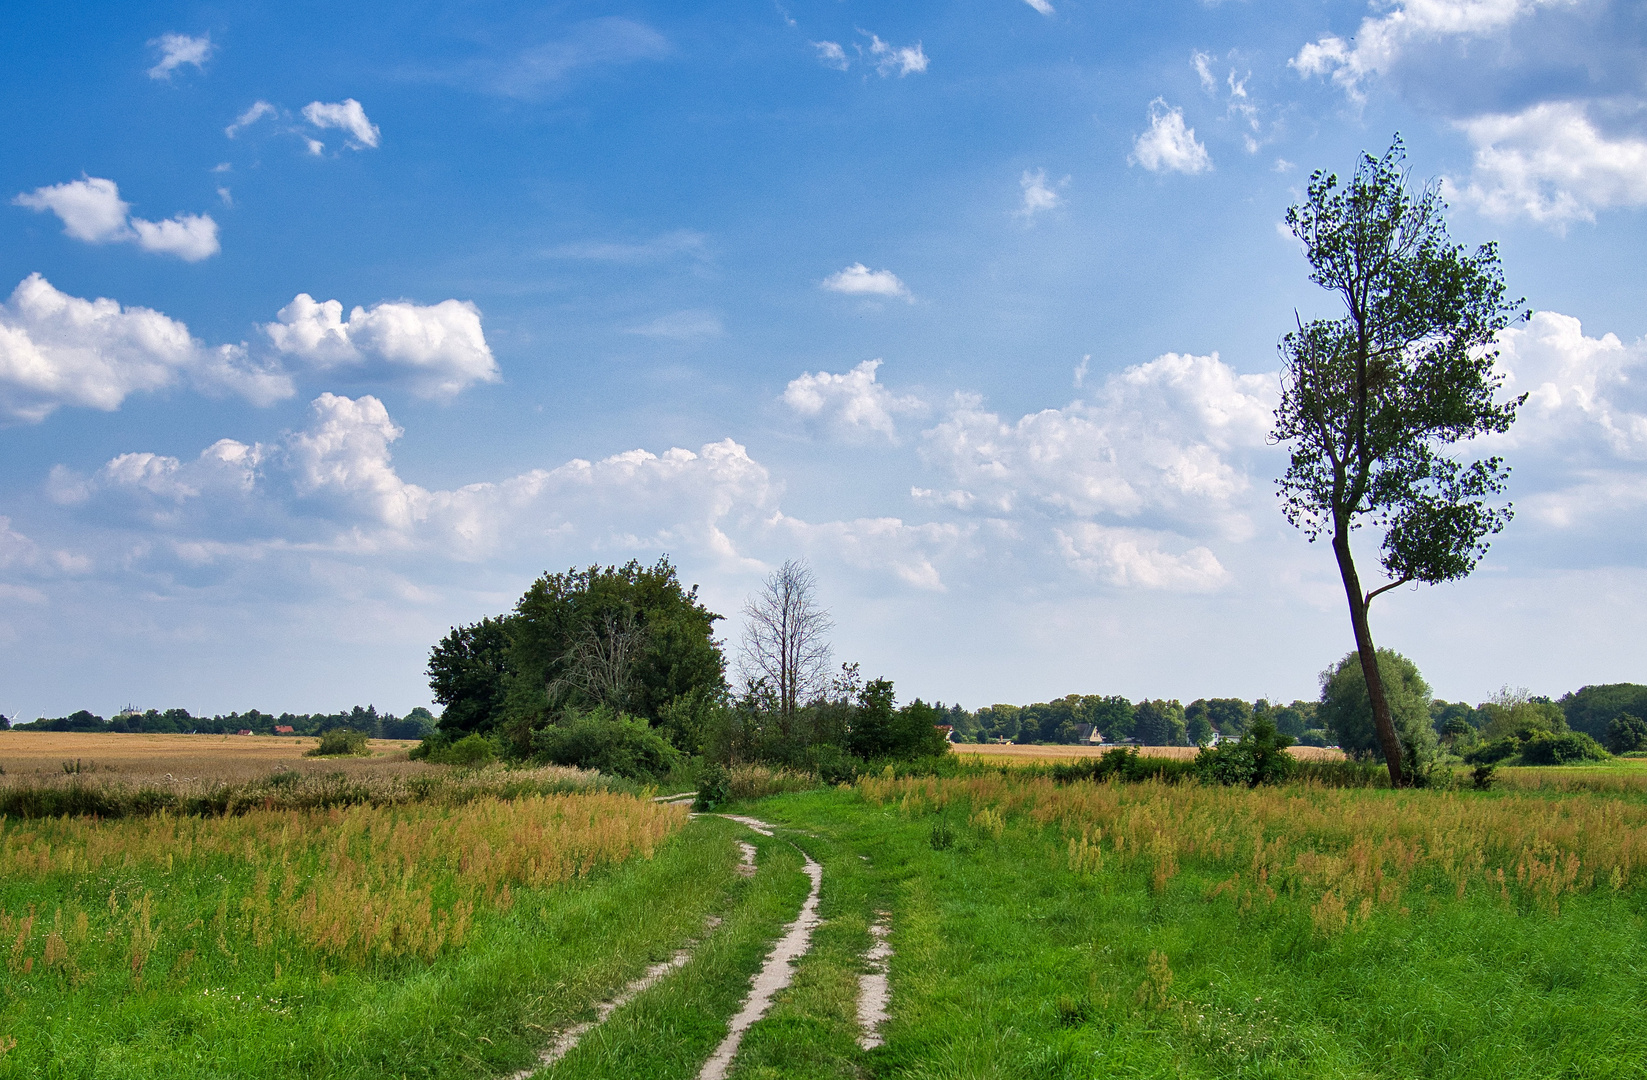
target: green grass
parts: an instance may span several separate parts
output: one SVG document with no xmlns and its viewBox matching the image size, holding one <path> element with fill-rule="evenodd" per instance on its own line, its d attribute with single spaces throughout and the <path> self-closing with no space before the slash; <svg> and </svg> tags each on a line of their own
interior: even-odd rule
<svg viewBox="0 0 1647 1080">
<path fill-rule="evenodd" d="M 6 975 L 0 995 L 0 1031 L 18 1042 L 0 1061 L 0 1077 L 194 1078 L 317 1077 L 490 1077 L 531 1064 L 554 1030 L 584 1017 L 595 1004 L 700 931 L 711 911 L 742 912 L 746 896 L 767 889 L 771 871 L 750 882 L 734 875 L 736 826 L 707 819 L 666 842 L 651 860 L 637 859 L 560 887 L 519 891 L 510 911 L 480 916 L 466 945 L 427 962 L 410 959 L 337 970 L 294 957 L 277 978 L 270 964 L 238 965 L 204 956 L 184 979 L 159 970 L 139 984 L 113 990 L 108 979 L 73 987 L 68 977 L 44 970 Z M 42 911 L 66 883 L 49 880 L 38 885 Z M 160 873 L 136 871 L 131 883 L 164 889 Z M 21 884 L 9 882 L 6 899 L 17 908 Z"/>
<path fill-rule="evenodd" d="M 508 911 L 482 910 L 466 943 L 434 956 L 350 965 L 294 956 L 281 969 L 205 956 L 179 975 L 170 914 L 143 980 L 72 981 L 57 970 L 1 975 L 0 1034 L 19 1041 L 0 1061 L 0 1077 L 499 1077 L 531 1064 L 555 1031 L 590 1015 L 594 1006 L 689 938 L 703 938 L 691 962 L 594 1029 L 544 1080 L 691 1080 L 726 1032 L 756 970 L 807 892 L 800 849 L 825 865 L 819 927 L 791 985 L 745 1037 L 732 1080 L 956 1080 L 1114 1077 L 1401 1078 L 1640 1077 L 1647 1067 L 1647 878 L 1609 878 L 1606 861 L 1642 850 L 1644 816 L 1635 790 L 1515 793 L 1201 789 L 1195 786 L 1057 787 L 1045 778 L 992 775 L 781 794 L 740 807 L 781 827 L 768 839 L 719 818 L 699 817 L 655 852 L 550 889 L 520 889 Z M 1376 865 L 1394 868 L 1402 839 L 1417 859 L 1388 898 L 1375 889 L 1334 923 L 1321 915 L 1322 885 L 1297 860 L 1344 856 L 1354 830 L 1377 830 Z M 875 911 L 892 911 L 892 1012 L 882 1048 L 857 1047 L 856 989 Z M 90 897 L 167 888 L 161 868 L 135 866 L 79 883 L 61 874 L 0 882 L 0 904 L 49 912 L 72 887 Z M 1516 853 L 1550 859 L 1550 836 L 1592 867 L 1554 898 L 1516 883 Z M 1448 877 L 1441 849 L 1475 821 L 1494 833 L 1468 879 Z M 1071 840 L 1102 823 L 1103 865 L 1072 869 Z M 757 844 L 760 869 L 749 879 L 734 873 L 738 838 Z M 1174 872 L 1163 876 L 1150 836 L 1178 835 Z M 1270 860 L 1262 875 L 1250 839 L 1268 829 Z M 1505 886 L 1491 884 L 1497 865 L 1511 867 Z M 934 847 L 940 820 L 953 840 Z M 1615 832 L 1594 843 L 1597 821 Z M 725 920 L 705 938 L 709 913 Z"/>
<path fill-rule="evenodd" d="M 1476 895 L 1461 901 L 1432 887 L 1407 897 L 1407 912 L 1378 910 L 1359 928 L 1327 938 L 1318 933 L 1304 904 L 1281 901 L 1243 911 L 1227 898 L 1206 896 L 1225 871 L 1190 863 L 1157 895 L 1143 869 L 1080 876 L 1067 869 L 1065 842 L 1052 831 L 1014 821 L 999 841 L 968 827 L 953 808 L 959 841 L 946 851 L 931 848 L 932 818 L 875 807 L 836 792 L 777 797 L 758 806 L 763 817 L 820 834 L 824 847 L 874 858 L 856 892 L 889 891 L 894 899 L 893 1015 L 886 1047 L 864 1056 L 867 1075 L 952 1080 L 977 1077 L 1621 1077 L 1647 1074 L 1647 916 L 1640 891 L 1602 889 L 1563 898 L 1560 917 Z M 789 1077 L 835 1074 L 798 1059 L 827 1038 L 801 1039 L 788 1051 L 777 1029 L 826 1032 L 839 1016 L 830 994 L 815 992 L 808 1008 L 802 986 L 827 984 L 843 959 L 823 949 L 804 962 L 798 986 L 754 1033 L 775 1052 L 736 1076 Z M 1172 974 L 1166 995 L 1143 1001 L 1152 953 L 1164 956 Z"/>
</svg>

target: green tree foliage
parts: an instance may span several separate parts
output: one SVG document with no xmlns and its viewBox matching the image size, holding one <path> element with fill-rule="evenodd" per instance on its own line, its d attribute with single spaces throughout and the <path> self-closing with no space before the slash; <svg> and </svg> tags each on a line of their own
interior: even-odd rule
<svg viewBox="0 0 1647 1080">
<path fill-rule="evenodd" d="M 192 716 L 187 709 L 124 711 L 107 720 L 83 710 L 62 718 L 43 718 L 17 727 L 21 730 L 172 734 L 176 733 L 233 734 L 245 730 L 260 735 L 274 735 L 279 727 L 292 728 L 290 735 L 315 736 L 337 728 L 353 728 L 375 738 L 420 738 L 434 725 L 434 719 L 427 709 L 415 708 L 403 718 L 358 705 L 347 711 L 330 714 L 273 714 L 255 710 L 210 716 Z"/>
<path fill-rule="evenodd" d="M 1000 740 L 1015 741 L 1021 729 L 1020 716 L 1023 710 L 1019 706 L 1008 704 L 996 704 L 979 709 L 975 715 L 978 726 L 977 736 L 986 741 L 995 741 Z"/>
<path fill-rule="evenodd" d="M 1187 744 L 1187 731 L 1184 710 L 1178 701 L 1153 700 L 1139 702 L 1134 708 L 1134 725 L 1133 736 L 1141 745 L 1160 746 L 1166 745 L 1179 746 Z"/>
<path fill-rule="evenodd" d="M 724 657 L 713 635 L 713 623 L 721 618 L 698 602 L 696 586 L 684 589 L 672 564 L 665 557 L 649 568 L 634 560 L 620 567 L 596 567 L 540 576 L 523 595 L 510 618 L 506 706 L 507 722 L 517 729 L 542 727 L 564 708 L 589 709 L 599 706 L 659 723 L 666 707 L 687 694 L 718 694 L 724 689 Z"/>
<path fill-rule="evenodd" d="M 1192 721 L 1197 717 L 1202 717 L 1220 734 L 1230 738 L 1237 738 L 1244 732 L 1253 713 L 1254 706 L 1241 699 L 1231 698 L 1198 699 L 1185 708 L 1186 723 Z"/>
<path fill-rule="evenodd" d="M 1613 754 L 1622 754 L 1643 751 L 1647 751 L 1647 721 L 1628 713 L 1621 713 L 1609 721 L 1606 746 Z"/>
<path fill-rule="evenodd" d="M 1312 281 L 1343 300 L 1343 316 L 1300 323 L 1282 339 L 1283 389 L 1272 436 L 1290 447 L 1290 465 L 1279 484 L 1284 516 L 1312 540 L 1328 535 L 1346 592 L 1375 737 L 1395 785 L 1404 783 L 1401 737 L 1381 680 L 1366 609 L 1375 596 L 1408 582 L 1438 583 L 1466 577 L 1511 516 L 1510 507 L 1496 505 L 1509 471 L 1496 456 L 1466 463 L 1450 449 L 1480 434 L 1506 432 L 1522 399 L 1497 402 L 1502 379 L 1494 370 L 1493 343 L 1522 303 L 1508 301 L 1497 251 L 1491 243 L 1469 253 L 1448 239 L 1438 183 L 1409 191 L 1400 138 L 1381 159 L 1366 154 L 1347 185 L 1321 170 L 1311 175 L 1305 202 L 1288 209 L 1286 223 L 1304 246 Z M 1387 583 L 1365 591 L 1351 552 L 1351 532 L 1368 524 L 1382 531 L 1379 560 Z"/>
<path fill-rule="evenodd" d="M 1120 741 L 1132 735 L 1134 719 L 1132 703 L 1125 697 L 1072 694 L 1052 701 L 1023 706 L 996 705 L 979 713 L 980 719 L 988 712 L 992 722 L 1006 721 L 997 731 L 1016 723 L 1018 730 L 1008 738 L 1022 744 L 1068 744 L 1077 742 L 1095 729 L 1108 742 Z"/>
<path fill-rule="evenodd" d="M 1523 739 L 1530 738 L 1534 731 L 1561 735 L 1569 730 L 1565 716 L 1560 707 L 1548 699 L 1531 696 L 1527 691 L 1504 688 L 1476 711 L 1483 720 L 1479 734 L 1488 741 L 1514 734 Z"/>
<path fill-rule="evenodd" d="M 1278 731 L 1296 741 L 1302 737 L 1306 731 L 1316 728 L 1316 703 L 1296 700 L 1288 705 L 1272 704 L 1262 698 L 1253 705 L 1253 717 L 1266 716 L 1275 724 Z"/>
<path fill-rule="evenodd" d="M 1352 652 L 1321 674 L 1321 699 L 1316 713 L 1336 738 L 1339 746 L 1352 758 L 1379 760 L 1385 751 L 1375 729 L 1372 708 L 1358 653 Z M 1424 767 L 1436 756 L 1437 740 L 1429 718 L 1430 689 L 1413 662 L 1392 650 L 1379 648 L 1376 657 L 1402 752 L 1409 766 Z"/>
<path fill-rule="evenodd" d="M 428 665 L 429 684 L 435 700 L 444 707 L 438 727 L 449 734 L 490 731 L 502 718 L 510 666 L 509 662 L 510 640 L 508 617 L 484 618 L 479 623 L 456 627 L 432 649 Z"/>
<path fill-rule="evenodd" d="M 1186 737 L 1190 745 L 1205 746 L 1211 742 L 1214 735 L 1214 729 L 1204 711 L 1192 711 L 1192 708 L 1186 708 L 1185 712 L 1186 720 Z"/>
<path fill-rule="evenodd" d="M 1101 734 L 1106 742 L 1119 742 L 1133 736 L 1135 721 L 1135 710 L 1131 700 L 1119 695 L 1101 696 L 1091 695 L 1086 698 L 1088 719 Z"/>
<path fill-rule="evenodd" d="M 1647 717 L 1647 686 L 1630 683 L 1589 685 L 1563 696 L 1559 702 L 1571 730 L 1583 732 L 1597 739 L 1605 738 L 1612 720 L 1621 714 L 1627 713 L 1637 717 Z"/>
</svg>

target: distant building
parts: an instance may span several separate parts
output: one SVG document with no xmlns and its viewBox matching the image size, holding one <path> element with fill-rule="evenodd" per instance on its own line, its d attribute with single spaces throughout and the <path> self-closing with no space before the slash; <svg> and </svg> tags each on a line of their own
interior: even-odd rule
<svg viewBox="0 0 1647 1080">
<path fill-rule="evenodd" d="M 252 729 L 241 729 L 236 732 L 237 735 L 249 736 L 253 734 Z"/>
<path fill-rule="evenodd" d="M 954 742 L 953 731 L 953 725 L 945 724 L 937 724 L 933 726 L 943 735 L 946 742 Z"/>
<path fill-rule="evenodd" d="M 1076 743 L 1081 744 L 1101 745 L 1104 741 L 1103 736 L 1094 725 L 1084 723 L 1076 725 Z"/>
<path fill-rule="evenodd" d="M 273 730 L 278 735 L 287 734 L 285 735 L 294 734 L 294 727 L 290 725 L 276 725 Z"/>
</svg>

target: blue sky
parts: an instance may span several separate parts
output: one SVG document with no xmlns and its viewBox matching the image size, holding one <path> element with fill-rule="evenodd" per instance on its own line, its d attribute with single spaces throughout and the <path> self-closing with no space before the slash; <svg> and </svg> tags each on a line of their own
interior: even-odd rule
<svg viewBox="0 0 1647 1080">
<path fill-rule="evenodd" d="M 503 611 L 540 571 L 669 554 L 736 635 L 742 599 L 784 558 L 808 558 L 836 620 L 835 653 L 919 696 L 976 705 L 1088 692 L 1151 696 L 1314 696 L 1316 674 L 1350 648 L 1348 622 L 1330 556 L 1286 527 L 1272 495 L 1283 457 L 1263 439 L 1275 393 L 1276 341 L 1295 316 L 1334 313 L 1278 224 L 1315 167 L 1345 171 L 1402 132 L 1416 177 L 1443 177 L 1456 239 L 1499 242 L 1510 285 L 1540 314 L 1505 339 L 1502 370 L 1530 404 L 1502 440 L 1519 516 L 1469 582 L 1381 598 L 1374 636 L 1415 658 L 1441 696 L 1479 700 L 1505 683 L 1555 695 L 1589 682 L 1644 680 L 1646 473 L 1647 12 L 1625 2 L 1511 0 L 1113 5 L 1054 0 L 881 5 L 753 0 L 745 4 L 113 5 L 0 13 L 8 151 L 0 162 L 0 710 L 13 717 L 179 705 L 199 712 L 425 705 L 425 653 L 450 625 Z"/>
</svg>

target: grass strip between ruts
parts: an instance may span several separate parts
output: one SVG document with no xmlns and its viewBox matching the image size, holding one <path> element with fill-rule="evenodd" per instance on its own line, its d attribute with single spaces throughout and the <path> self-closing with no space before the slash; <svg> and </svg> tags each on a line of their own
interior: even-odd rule
<svg viewBox="0 0 1647 1080">
<path fill-rule="evenodd" d="M 757 872 L 721 926 L 701 945 L 693 959 L 674 975 L 613 1015 L 606 1023 L 588 1033 L 580 1045 L 555 1066 L 538 1075 L 555 1080 L 583 1078 L 645 1077 L 649 1080 L 693 1080 L 727 1031 L 729 1018 L 737 1011 L 749 990 L 751 979 L 784 925 L 793 920 L 809 887 L 799 852 L 783 839 L 757 836 L 727 822 L 725 826 L 739 829 L 758 848 Z"/>
</svg>

